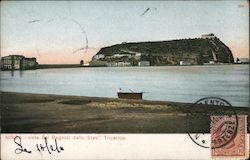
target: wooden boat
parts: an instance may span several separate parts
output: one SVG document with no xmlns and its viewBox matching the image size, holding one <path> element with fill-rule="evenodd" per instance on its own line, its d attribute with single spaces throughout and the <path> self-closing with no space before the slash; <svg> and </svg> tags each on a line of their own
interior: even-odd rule
<svg viewBox="0 0 250 160">
<path fill-rule="evenodd" d="M 143 92 L 139 92 L 135 93 L 136 92 L 129 93 L 131 92 L 117 92 L 118 98 L 127 99 L 142 99 L 143 96 Z"/>
<path fill-rule="evenodd" d="M 122 92 L 122 90 L 123 89 L 119 88 L 117 93 L 118 97 L 118 98 L 127 99 L 142 99 L 143 95 L 144 92 L 135 92 L 130 89 L 128 89 L 132 92 Z"/>
</svg>

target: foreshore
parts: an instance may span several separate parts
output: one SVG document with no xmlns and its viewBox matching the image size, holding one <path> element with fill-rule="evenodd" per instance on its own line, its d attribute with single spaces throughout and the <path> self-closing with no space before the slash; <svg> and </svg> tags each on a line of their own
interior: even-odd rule
<svg viewBox="0 0 250 160">
<path fill-rule="evenodd" d="M 46 133 L 119 133 L 176 133 L 199 132 L 210 133 L 210 115 L 223 115 L 232 114 L 232 109 L 228 107 L 196 105 L 188 103 L 167 102 L 140 100 L 130 100 L 114 98 L 100 98 L 94 97 L 72 96 L 23 93 L 5 92 L 1 92 L 1 129 L 2 133 Z M 250 116 L 250 109 L 246 107 L 234 107 L 234 113 L 244 115 Z M 187 122 L 187 114 L 192 112 L 192 119 L 195 123 L 195 126 L 190 126 Z M 250 123 L 249 118 L 248 120 L 248 126 Z"/>
</svg>

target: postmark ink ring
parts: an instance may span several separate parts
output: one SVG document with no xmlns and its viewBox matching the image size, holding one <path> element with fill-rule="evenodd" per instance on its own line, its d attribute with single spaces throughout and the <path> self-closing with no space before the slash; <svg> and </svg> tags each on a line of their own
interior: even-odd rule
<svg viewBox="0 0 250 160">
<path fill-rule="evenodd" d="M 234 109 L 231 104 L 227 101 L 221 98 L 215 97 L 206 97 L 200 99 L 194 103 L 194 106 L 199 105 L 208 105 L 208 106 L 200 106 L 202 107 L 217 106 L 226 106 L 230 109 L 225 112 L 227 113 L 220 114 L 220 108 L 218 108 L 218 112 L 216 112 L 216 115 L 211 115 L 208 110 L 208 112 L 204 113 L 187 113 L 186 122 L 186 124 L 188 135 L 193 142 L 199 146 L 205 148 L 219 148 L 224 146 L 231 142 L 235 137 L 237 133 L 238 125 L 238 118 L 236 113 Z M 193 133 L 195 129 L 195 124 L 198 121 L 196 117 L 205 118 L 209 118 L 211 123 L 210 122 L 210 126 L 211 138 L 208 134 L 202 133 Z M 202 122 L 198 122 L 198 124 L 200 123 Z M 209 143 L 210 141 L 211 140 L 211 143 Z"/>
</svg>

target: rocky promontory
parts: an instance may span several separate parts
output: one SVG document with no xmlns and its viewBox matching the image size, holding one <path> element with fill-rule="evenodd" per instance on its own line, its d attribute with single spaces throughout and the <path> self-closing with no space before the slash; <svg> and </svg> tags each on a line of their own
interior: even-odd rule
<svg viewBox="0 0 250 160">
<path fill-rule="evenodd" d="M 234 63 L 234 59 L 231 50 L 217 37 L 213 34 L 208 34 L 198 38 L 186 39 L 172 40 L 166 41 L 144 42 L 127 43 L 125 42 L 118 44 L 102 48 L 93 58 L 91 64 L 93 66 L 97 65 L 110 66 L 126 66 L 149 65 L 153 66 L 168 65 L 197 65 L 223 63 Z"/>
</svg>

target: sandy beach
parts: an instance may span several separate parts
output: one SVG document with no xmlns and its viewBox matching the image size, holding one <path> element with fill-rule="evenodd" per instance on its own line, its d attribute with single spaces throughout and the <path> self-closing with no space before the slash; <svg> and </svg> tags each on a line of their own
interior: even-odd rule
<svg viewBox="0 0 250 160">
<path fill-rule="evenodd" d="M 46 132 L 53 133 L 176 133 L 199 132 L 210 133 L 210 115 L 216 115 L 233 114 L 231 113 L 250 115 L 250 109 L 245 107 L 234 107 L 233 113 L 231 107 L 211 106 L 196 105 L 188 103 L 166 102 L 157 101 L 135 100 L 129 100 L 113 98 L 104 98 L 73 96 L 69 96 L 38 94 L 23 93 L 5 92 L 1 92 L 1 131 L 4 133 L 14 133 L 18 132 L 23 133 L 42 133 Z M 193 125 L 187 124 L 187 113 L 192 113 L 192 117 Z M 247 123 L 250 124 L 249 118 Z"/>
</svg>

